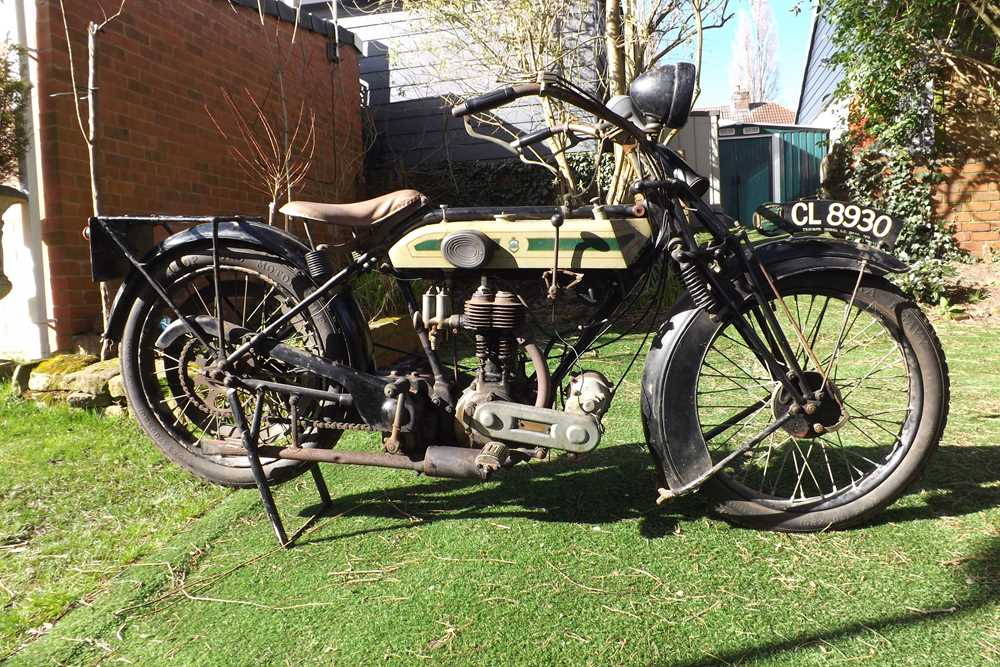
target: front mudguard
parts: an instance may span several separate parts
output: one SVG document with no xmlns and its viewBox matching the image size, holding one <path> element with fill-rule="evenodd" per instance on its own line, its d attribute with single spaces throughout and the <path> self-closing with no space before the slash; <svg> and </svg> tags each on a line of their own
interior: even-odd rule
<svg viewBox="0 0 1000 667">
<path fill-rule="evenodd" d="M 699 364 L 706 350 L 701 350 L 698 358 L 680 358 L 674 353 L 679 340 L 702 312 L 685 292 L 679 299 L 658 331 L 647 356 L 643 372 L 641 405 L 645 431 L 650 449 L 662 474 L 662 482 L 670 489 L 676 491 L 708 472 L 712 465 L 708 450 L 700 439 L 694 442 L 670 436 L 670 413 L 676 411 L 694 411 L 697 405 L 667 405 L 665 381 L 673 364 Z M 793 238 L 757 245 L 754 251 L 775 281 L 799 274 L 820 271 L 844 271 L 856 274 L 863 267 L 865 273 L 877 276 L 908 271 L 908 267 L 896 258 L 880 250 L 843 240 L 812 237 Z"/>
<path fill-rule="evenodd" d="M 299 239 L 284 231 L 267 224 L 245 221 L 219 223 L 218 236 L 220 243 L 258 250 L 288 262 L 308 277 L 305 256 L 309 249 Z M 363 371 L 374 370 L 371 335 L 368 324 L 348 286 L 339 290 L 327 306 L 331 316 L 344 336 L 342 341 L 330 341 L 334 345 L 343 345 L 343 349 L 333 350 L 343 358 L 347 358 L 351 367 Z M 208 223 L 195 226 L 167 237 L 142 258 L 143 267 L 152 273 L 161 266 L 195 250 L 210 248 L 212 241 L 212 225 Z M 134 268 L 126 277 L 116 295 L 109 316 L 104 338 L 116 343 L 120 342 L 129 313 L 135 300 L 146 284 L 146 279 Z"/>
</svg>

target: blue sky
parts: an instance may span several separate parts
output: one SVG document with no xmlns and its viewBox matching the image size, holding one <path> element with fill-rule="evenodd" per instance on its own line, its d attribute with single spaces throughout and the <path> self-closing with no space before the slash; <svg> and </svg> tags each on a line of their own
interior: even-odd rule
<svg viewBox="0 0 1000 667">
<path fill-rule="evenodd" d="M 805 61 L 807 56 L 812 22 L 811 3 L 800 0 L 770 0 L 778 28 L 779 38 L 777 57 L 778 65 L 779 91 L 776 101 L 794 110 L 797 104 Z M 735 39 L 737 20 L 735 16 L 724 27 L 707 33 L 703 58 L 702 92 L 696 107 L 719 106 L 730 102 L 730 64 L 732 57 L 732 45 Z M 748 0 L 733 0 L 730 5 L 734 12 L 741 8 L 748 8 Z M 803 10 L 796 16 L 791 12 L 792 6 L 800 5 Z"/>
</svg>

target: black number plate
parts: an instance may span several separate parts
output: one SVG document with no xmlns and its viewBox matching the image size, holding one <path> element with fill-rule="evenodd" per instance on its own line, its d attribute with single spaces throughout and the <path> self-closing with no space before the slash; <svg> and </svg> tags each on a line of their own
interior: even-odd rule
<svg viewBox="0 0 1000 667">
<path fill-rule="evenodd" d="M 902 224 L 900 220 L 882 211 L 851 203 L 827 200 L 800 200 L 780 204 L 770 203 L 764 204 L 757 209 L 755 216 L 755 227 L 764 233 L 768 233 L 768 223 L 790 233 L 809 231 L 854 234 L 866 238 L 870 244 L 890 250 L 897 240 Z"/>
</svg>

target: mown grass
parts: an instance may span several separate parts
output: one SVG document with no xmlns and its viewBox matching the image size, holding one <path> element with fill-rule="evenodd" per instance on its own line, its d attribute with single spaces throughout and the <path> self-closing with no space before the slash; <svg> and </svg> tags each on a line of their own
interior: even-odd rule
<svg viewBox="0 0 1000 667">
<path fill-rule="evenodd" d="M 131 421 L 107 419 L 82 411 L 61 407 L 41 408 L 13 397 L 7 386 L 0 385 L 0 634 L 0 658 L 11 651 L 22 641 L 43 630 L 74 604 L 94 598 L 96 593 L 122 572 L 122 568 L 155 551 L 193 519 L 221 501 L 226 495 L 219 490 L 200 484 L 162 458 Z"/>
<path fill-rule="evenodd" d="M 505 480 L 486 484 L 418 478 L 380 469 L 324 469 L 336 502 L 330 514 L 291 551 L 274 550 L 272 534 L 252 492 L 234 494 L 120 576 L 12 659 L 12 664 L 81 664 L 122 662 L 140 664 L 670 664 L 846 664 L 981 665 L 1000 661 L 1000 357 L 993 330 L 945 322 L 939 325 L 952 368 L 952 416 L 941 448 L 920 485 L 868 527 L 840 533 L 794 536 L 737 529 L 710 517 L 698 495 L 656 508 L 638 408 L 638 368 L 633 369 L 607 420 L 606 445 L 580 462 L 567 457 L 513 469 Z M 304 478 L 278 489 L 277 500 L 293 527 L 313 511 L 314 494 Z M 633 336 L 586 363 L 610 373 L 624 367 L 642 336 Z M 104 437 L 138 440 L 92 421 L 95 442 Z M 350 436 L 342 446 L 368 446 L 365 437 Z M 55 533 L 81 530 L 69 518 Z M 175 481 L 153 489 L 182 489 Z M 189 484 L 187 493 L 212 493 Z M 142 463 L 126 468 L 141 475 Z"/>
</svg>

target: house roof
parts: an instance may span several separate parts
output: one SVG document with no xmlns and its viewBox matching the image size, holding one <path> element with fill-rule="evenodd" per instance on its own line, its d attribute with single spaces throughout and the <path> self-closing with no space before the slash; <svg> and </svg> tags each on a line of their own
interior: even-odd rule
<svg viewBox="0 0 1000 667">
<path fill-rule="evenodd" d="M 837 64 L 828 62 L 835 53 L 833 41 L 835 27 L 816 7 L 814 11 L 809 47 L 803 73 L 796 115 L 796 123 L 813 124 L 819 115 L 829 107 L 833 95 L 844 76 L 843 68 Z"/>
<path fill-rule="evenodd" d="M 750 103 L 748 111 L 737 111 L 730 105 L 700 109 L 700 111 L 718 112 L 721 124 L 740 123 L 751 123 L 767 125 L 773 124 L 782 125 L 791 125 L 795 123 L 795 112 L 779 104 L 772 102 L 765 102 L 761 103 Z"/>
<path fill-rule="evenodd" d="M 299 13 L 298 27 L 301 29 L 320 34 L 332 38 L 336 35 L 338 43 L 355 47 L 360 53 L 362 49 L 362 41 L 351 31 L 341 26 L 337 26 L 330 20 L 312 15 L 306 10 L 307 4 L 303 3 L 303 11 L 299 12 L 294 8 L 282 2 L 275 0 L 229 0 L 230 4 L 246 7 L 285 22 L 294 23 L 296 18 L 296 14 Z"/>
</svg>

